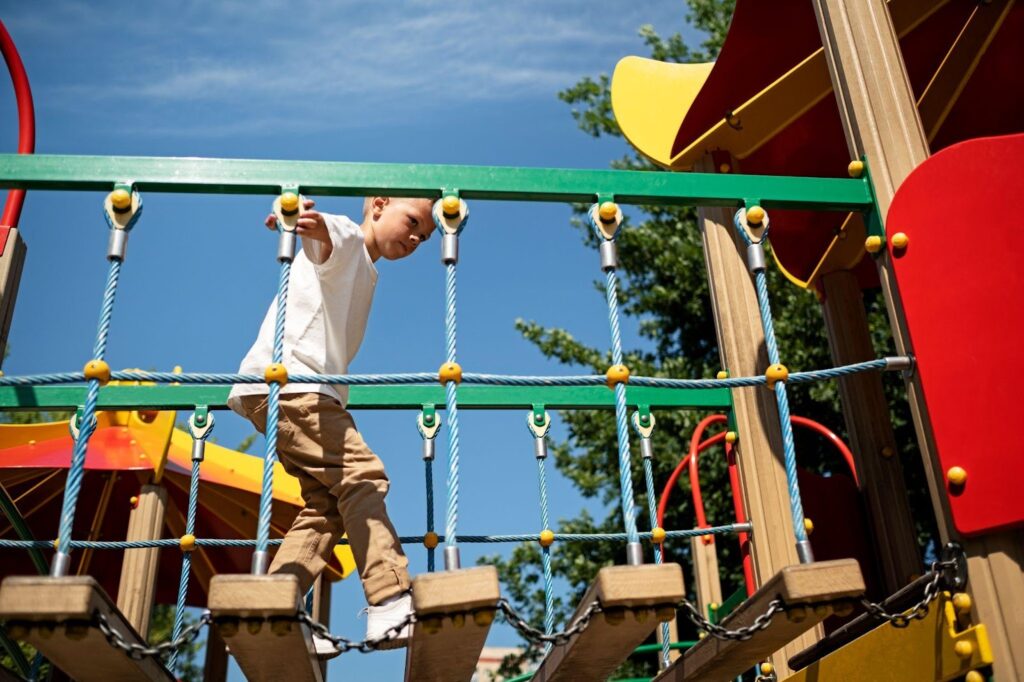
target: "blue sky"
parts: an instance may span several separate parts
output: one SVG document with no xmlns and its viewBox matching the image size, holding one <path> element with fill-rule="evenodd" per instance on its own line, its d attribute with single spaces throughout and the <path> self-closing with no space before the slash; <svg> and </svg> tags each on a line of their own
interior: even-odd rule
<svg viewBox="0 0 1024 682">
<path fill-rule="evenodd" d="M 37 105 L 38 153 L 228 157 L 601 168 L 625 151 L 623 143 L 584 136 L 555 94 L 584 75 L 610 73 L 619 57 L 645 52 L 636 30 L 643 23 L 693 38 L 682 1 L 563 2 L 271 2 L 265 0 L 137 3 L 51 1 L 25 4 L 5 1 L 2 16 L 28 68 Z M 107 357 L 115 368 L 233 371 L 253 339 L 276 285 L 275 238 L 260 225 L 270 198 L 147 194 L 145 214 L 132 234 Z M 581 341 L 608 347 L 607 307 L 593 285 L 599 274 L 597 253 L 582 247 L 567 206 L 474 202 L 472 222 L 462 237 L 459 277 L 459 359 L 465 369 L 484 372 L 549 373 L 561 371 L 515 333 L 513 321 L 520 317 L 566 328 Z M 99 194 L 30 192 L 20 227 L 29 249 L 4 369 L 9 375 L 80 368 L 90 354 L 105 271 L 106 232 Z M 535 532 L 540 529 L 535 464 L 522 413 L 462 412 L 461 534 Z M 406 262 L 379 264 L 381 274 L 367 336 L 352 372 L 433 371 L 443 359 L 443 272 L 434 241 Z M 412 412 L 357 413 L 361 432 L 386 462 L 393 484 L 389 508 L 400 533 L 422 533 L 424 500 L 420 443 Z M 345 655 L 331 665 L 331 677 L 400 679 L 404 654 Z M 335 585 L 332 630 L 351 637 L 362 637 L 362 591 L 354 579 Z M 561 477 L 551 477 L 552 519 L 571 517 L 588 504 Z M 10 89 L 0 87 L 1 152 L 15 151 L 15 117 Z M 229 413 L 218 413 L 217 439 L 230 447 L 251 433 L 251 426 Z M 352 215 L 359 210 L 357 200 L 325 199 L 319 208 Z M 482 553 L 509 550 L 508 546 L 462 546 L 465 566 Z M 439 443 L 437 515 L 442 520 L 444 440 Z M 491 645 L 513 645 L 515 634 L 499 626 L 488 640 Z M 409 547 L 414 573 L 426 570 L 423 548 Z M 639 343 L 632 321 L 626 325 L 627 345 Z"/>
</svg>

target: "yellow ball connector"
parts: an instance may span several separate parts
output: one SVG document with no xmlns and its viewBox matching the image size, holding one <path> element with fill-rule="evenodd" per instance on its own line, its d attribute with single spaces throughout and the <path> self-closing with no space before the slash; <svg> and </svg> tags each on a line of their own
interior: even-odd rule
<svg viewBox="0 0 1024 682">
<path fill-rule="evenodd" d="M 725 435 L 725 441 L 730 444 L 736 443 L 738 439 L 738 433 L 735 431 L 727 431 Z"/>
<path fill-rule="evenodd" d="M 425 534 L 423 541 L 424 546 L 428 549 L 432 549 L 436 548 L 439 544 L 439 537 L 436 532 L 430 531 Z"/>
<path fill-rule="evenodd" d="M 663 528 L 659 527 L 654 527 L 651 532 L 651 539 L 652 543 L 657 544 L 661 544 L 665 542 L 666 536 L 666 532 Z"/>
<path fill-rule="evenodd" d="M 965 485 L 967 478 L 967 474 L 966 470 L 959 466 L 953 466 L 948 469 L 947 474 L 947 479 L 950 485 L 956 487 L 961 487 Z"/>
<path fill-rule="evenodd" d="M 627 366 L 620 364 L 610 366 L 606 373 L 606 382 L 609 388 L 613 388 L 618 384 L 622 383 L 624 384 L 629 382 L 630 372 Z"/>
<path fill-rule="evenodd" d="M 865 243 L 865 250 L 869 253 L 874 254 L 880 252 L 883 247 L 883 240 L 878 236 L 873 235 L 866 238 Z"/>
<path fill-rule="evenodd" d="M 615 221 L 617 217 L 619 209 L 615 202 L 608 201 L 601 203 L 598 209 L 598 215 L 601 221 L 607 224 Z"/>
<path fill-rule="evenodd" d="M 773 674 L 775 670 L 773 665 L 769 662 L 761 663 L 759 668 L 761 675 L 769 676 Z"/>
<path fill-rule="evenodd" d="M 809 518 L 805 517 L 804 521 L 804 525 L 805 531 L 808 535 L 812 534 L 814 530 L 814 526 L 813 521 Z"/>
<path fill-rule="evenodd" d="M 286 192 L 281 195 L 280 202 L 280 206 L 283 214 L 288 215 L 294 215 L 298 212 L 299 206 L 299 196 L 293 192 Z"/>
<path fill-rule="evenodd" d="M 863 175 L 864 169 L 864 163 L 860 160 L 853 160 L 848 165 L 848 175 L 852 178 L 859 178 Z"/>
<path fill-rule="evenodd" d="M 909 238 L 904 232 L 897 232 L 891 237 L 890 242 L 893 249 L 901 250 L 906 249 L 909 243 Z"/>
<path fill-rule="evenodd" d="M 443 197 L 441 206 L 444 216 L 450 219 L 456 218 L 460 216 L 461 208 L 461 203 L 459 197 L 452 195 Z"/>
<path fill-rule="evenodd" d="M 762 224 L 766 216 L 764 209 L 760 206 L 755 205 L 748 209 L 746 213 L 746 219 L 749 225 L 754 226 L 758 226 Z"/>
<path fill-rule="evenodd" d="M 103 360 L 96 359 L 88 361 L 83 369 L 86 380 L 98 380 L 102 386 L 110 382 L 111 373 L 110 366 Z"/>
<path fill-rule="evenodd" d="M 961 592 L 953 594 L 952 599 L 952 605 L 958 614 L 963 615 L 969 613 L 972 607 L 972 600 L 969 594 Z"/>
<path fill-rule="evenodd" d="M 716 379 L 723 380 L 721 379 L 726 379 L 730 376 L 727 370 L 719 370 L 716 375 Z"/>
<path fill-rule="evenodd" d="M 780 381 L 785 382 L 788 378 L 789 373 L 787 367 L 779 362 L 768 367 L 765 374 L 767 381 L 767 385 L 769 389 L 773 389 L 776 383 Z"/>
<path fill-rule="evenodd" d="M 458 363 L 450 362 L 445 362 L 439 369 L 439 382 L 444 385 L 451 381 L 457 384 L 461 383 L 462 379 L 462 371 L 461 367 Z"/>
<path fill-rule="evenodd" d="M 186 534 L 180 537 L 179 543 L 181 551 L 186 552 L 192 552 L 196 547 L 196 537 L 192 534 Z"/>
<path fill-rule="evenodd" d="M 549 529 L 544 529 L 540 534 L 538 539 L 539 543 L 542 547 L 550 547 L 553 543 L 555 539 L 555 535 L 553 531 Z"/>
<path fill-rule="evenodd" d="M 129 210 L 132 205 L 132 197 L 130 192 L 124 189 L 116 189 L 110 193 L 109 197 L 114 210 L 119 213 L 123 213 Z"/>
<path fill-rule="evenodd" d="M 274 363 L 267 366 L 264 373 L 264 379 L 267 384 L 276 383 L 282 386 L 288 383 L 288 372 L 284 365 L 280 363 Z"/>
</svg>

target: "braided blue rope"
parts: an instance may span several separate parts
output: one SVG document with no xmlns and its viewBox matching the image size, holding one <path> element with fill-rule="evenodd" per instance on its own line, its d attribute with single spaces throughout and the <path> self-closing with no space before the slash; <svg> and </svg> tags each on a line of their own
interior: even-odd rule
<svg viewBox="0 0 1024 682">
<path fill-rule="evenodd" d="M 544 628 L 545 634 L 552 634 L 554 626 L 554 605 L 553 582 L 551 555 L 551 548 L 541 546 L 542 566 L 544 585 Z M 541 529 L 550 529 L 549 510 L 546 474 L 546 458 L 537 458 L 541 519 Z M 549 642 L 545 646 L 545 654 L 551 646 Z"/>
<path fill-rule="evenodd" d="M 657 499 L 654 483 L 652 462 L 644 457 L 643 464 L 650 522 L 652 530 L 657 526 Z M 662 634 L 661 651 L 663 668 L 668 666 L 670 659 L 670 642 L 671 638 L 669 623 L 665 622 L 660 625 Z M 654 550 L 655 564 L 661 564 L 663 560 L 663 555 L 660 544 L 654 543 Z"/>
<path fill-rule="evenodd" d="M 84 474 L 85 458 L 89 440 L 96 427 L 95 415 L 100 385 L 99 380 L 92 378 L 89 382 L 78 436 L 75 441 L 66 482 L 58 533 L 58 548 L 51 570 L 57 576 L 63 562 L 61 555 L 69 555 L 75 512 Z M 103 360 L 106 352 L 107 344 L 122 263 L 119 258 L 110 258 L 108 274 L 102 302 L 93 356 L 94 360 Z"/>
<path fill-rule="evenodd" d="M 795 446 L 785 381 L 777 381 L 774 386 L 774 392 L 778 409 L 783 442 L 784 465 L 790 500 L 791 514 L 795 537 L 798 543 L 807 542 L 801 496 L 798 482 Z M 764 269 L 759 269 L 754 272 L 755 286 L 769 363 L 774 364 L 781 363 L 774 328 L 767 285 L 767 278 Z M 734 225 L 747 245 L 753 244 L 741 221 L 741 212 L 737 211 L 734 217 Z M 762 241 L 767 239 L 767 227 L 762 235 Z"/>
<path fill-rule="evenodd" d="M 184 626 L 184 612 L 186 604 L 191 567 L 191 551 L 183 551 L 175 614 L 171 640 L 176 642 Z M 199 471 L 201 462 L 193 459 L 191 472 L 185 534 L 194 536 L 198 509 Z M 168 661 L 168 668 L 173 670 L 179 651 L 173 650 Z"/>
<path fill-rule="evenodd" d="M 457 383 L 449 380 L 445 385 L 447 407 L 449 414 L 448 436 L 449 440 L 448 457 L 446 531 L 445 531 L 447 547 L 457 547 L 457 539 L 456 531 L 458 516 L 459 476 L 459 426 L 457 404 Z M 457 336 L 456 315 L 456 264 L 449 261 L 446 265 L 445 329 L 446 335 L 446 362 L 456 363 L 456 340 Z"/>
<path fill-rule="evenodd" d="M 275 382 L 269 385 L 268 403 L 265 434 L 266 446 L 263 464 L 262 481 L 257 530 L 256 553 L 266 552 L 268 546 L 271 521 L 273 476 L 274 464 L 277 458 L 277 440 L 278 428 L 280 384 Z M 289 260 L 281 260 L 277 303 L 273 357 L 273 363 L 281 363 L 283 359 L 284 332 L 291 264 Z"/>
<path fill-rule="evenodd" d="M 619 383 L 614 388 L 615 398 L 616 423 L 619 455 L 620 495 L 624 522 L 628 543 L 635 543 L 639 541 L 634 513 L 634 504 L 631 459 L 628 430 L 628 425 L 625 384 Z M 608 269 L 606 275 L 606 294 L 609 322 L 612 344 L 612 364 L 622 364 L 623 357 L 618 312 L 617 287 L 617 275 L 613 269 Z"/>
<path fill-rule="evenodd" d="M 434 532 L 434 506 L 433 459 L 425 459 L 426 505 L 426 520 L 427 532 Z M 435 548 L 431 547 L 427 549 L 427 571 L 432 573 L 435 569 Z"/>
</svg>

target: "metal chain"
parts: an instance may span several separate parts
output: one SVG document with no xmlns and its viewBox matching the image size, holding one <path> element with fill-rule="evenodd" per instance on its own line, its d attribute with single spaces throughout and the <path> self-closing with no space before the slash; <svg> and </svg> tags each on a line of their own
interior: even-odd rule
<svg viewBox="0 0 1024 682">
<path fill-rule="evenodd" d="M 706 619 L 692 603 L 684 599 L 681 604 L 687 618 L 700 630 L 706 631 L 710 636 L 722 640 L 746 641 L 752 638 L 755 633 L 768 627 L 773 617 L 777 613 L 785 610 L 785 605 L 781 599 L 775 599 L 770 602 L 766 611 L 754 619 L 750 625 L 732 630 L 725 628 Z"/>
<path fill-rule="evenodd" d="M 377 650 L 384 642 L 396 638 L 404 628 L 417 622 L 415 614 L 411 612 L 401 621 L 388 629 L 379 636 L 355 642 L 343 636 L 332 634 L 326 626 L 316 621 L 303 610 L 297 613 L 297 620 L 308 626 L 315 635 L 330 641 L 343 653 L 355 650 L 361 653 L 369 653 Z"/>
<path fill-rule="evenodd" d="M 598 601 L 592 602 L 586 610 L 576 618 L 566 630 L 547 634 L 531 625 L 516 612 L 508 600 L 501 598 L 498 602 L 498 608 L 505 616 L 508 621 L 524 638 L 533 643 L 548 643 L 558 646 L 566 643 L 573 637 L 583 632 L 589 625 L 593 616 L 603 611 Z"/>
<path fill-rule="evenodd" d="M 213 620 L 209 611 L 205 611 L 197 622 L 183 629 L 180 635 L 175 639 L 152 646 L 146 646 L 133 642 L 128 642 L 119 630 L 115 629 L 104 614 L 96 611 L 94 615 L 95 624 L 112 647 L 122 650 L 126 655 L 135 660 L 140 660 L 147 657 L 164 657 L 175 651 L 179 651 L 194 641 L 199 635 L 202 629 Z"/>
<path fill-rule="evenodd" d="M 959 562 L 955 560 L 933 562 L 930 573 L 932 577 L 924 588 L 922 599 L 912 606 L 900 613 L 888 613 L 882 604 L 872 602 L 866 599 L 861 599 L 860 602 L 867 612 L 877 619 L 887 621 L 896 628 L 906 628 L 914 620 L 925 618 L 928 614 L 929 604 L 938 597 L 945 569 L 956 569 Z"/>
</svg>

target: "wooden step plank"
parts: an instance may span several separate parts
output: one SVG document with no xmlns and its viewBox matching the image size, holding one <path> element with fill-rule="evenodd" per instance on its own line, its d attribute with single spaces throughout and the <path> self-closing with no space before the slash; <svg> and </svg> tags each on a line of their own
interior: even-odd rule
<svg viewBox="0 0 1024 682">
<path fill-rule="evenodd" d="M 149 657 L 134 661 L 122 651 L 112 647 L 94 623 L 94 613 L 102 614 L 113 629 L 120 633 L 127 642 L 147 645 L 118 610 L 114 603 L 92 577 L 38 577 L 7 577 L 0 586 L 0 619 L 5 620 L 8 631 L 13 638 L 27 641 L 70 677 L 80 682 L 115 682 L 141 679 L 167 681 L 174 679 L 159 660 Z"/>
<path fill-rule="evenodd" d="M 837 608 L 848 607 L 851 599 L 863 596 L 865 587 L 858 563 L 853 558 L 790 566 L 777 573 L 720 624 L 729 630 L 750 625 L 760 615 L 766 612 L 771 601 L 779 597 L 790 610 L 775 615 L 769 626 L 746 641 L 720 640 L 708 635 L 656 678 L 654 682 L 701 680 L 709 681 L 732 679 L 818 624 Z"/>
<path fill-rule="evenodd" d="M 566 643 L 552 648 L 532 678 L 533 682 L 569 682 L 577 680 L 605 680 L 662 621 L 675 617 L 675 609 L 685 594 L 682 567 L 671 563 L 662 565 L 616 566 L 602 568 L 574 614 L 572 622 L 596 601 L 600 603 L 603 612 L 594 616 L 585 630 Z"/>
<path fill-rule="evenodd" d="M 247 678 L 251 682 L 267 682 L 284 679 L 297 682 L 322 682 L 321 668 L 313 649 L 312 637 L 308 627 L 297 621 L 296 617 L 302 598 L 297 577 L 290 575 L 239 575 L 217 575 L 211 579 L 208 605 L 216 627 Z"/>
<path fill-rule="evenodd" d="M 414 579 L 412 589 L 413 603 L 417 621 L 413 628 L 406 659 L 405 681 L 410 682 L 468 682 L 473 676 L 500 597 L 500 588 L 496 569 L 491 566 L 425 574 Z"/>
</svg>

